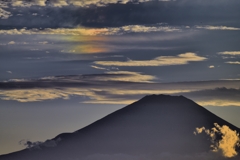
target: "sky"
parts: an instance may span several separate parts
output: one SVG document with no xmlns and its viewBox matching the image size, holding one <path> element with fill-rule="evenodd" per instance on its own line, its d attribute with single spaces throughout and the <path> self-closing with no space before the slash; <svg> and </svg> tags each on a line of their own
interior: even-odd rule
<svg viewBox="0 0 240 160">
<path fill-rule="evenodd" d="M 18 143 L 22 140 L 44 141 L 64 132 L 72 132 L 79 129 L 112 112 L 150 94 L 159 94 L 182 95 L 192 100 L 240 128 L 239 116 L 240 112 L 240 20 L 240 0 L 114 0 L 0 0 L 0 128 L 0 154 L 5 154 L 25 148 Z"/>
</svg>

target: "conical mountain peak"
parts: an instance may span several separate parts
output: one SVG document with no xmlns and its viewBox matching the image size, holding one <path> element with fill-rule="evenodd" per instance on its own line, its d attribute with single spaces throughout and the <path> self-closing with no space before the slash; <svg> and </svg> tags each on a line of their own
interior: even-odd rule
<svg viewBox="0 0 240 160">
<path fill-rule="evenodd" d="M 114 155 L 118 154 L 135 155 L 157 155 L 161 153 L 170 152 L 176 154 L 191 154 L 207 152 L 210 150 L 211 141 L 205 136 L 196 136 L 193 133 L 197 127 L 203 127 L 210 128 L 214 127 L 214 123 L 218 123 L 220 126 L 225 125 L 229 126 L 233 130 L 237 130 L 239 133 L 239 129 L 231 124 L 220 118 L 194 102 L 182 96 L 154 95 L 149 95 L 121 109 L 116 111 L 89 125 L 73 133 L 63 133 L 51 140 L 56 141 L 61 140 L 55 148 L 42 148 L 42 150 L 33 151 L 25 150 L 1 157 L 0 160 L 54 160 L 65 160 L 70 158 L 75 159 L 83 159 L 91 155 Z"/>
</svg>

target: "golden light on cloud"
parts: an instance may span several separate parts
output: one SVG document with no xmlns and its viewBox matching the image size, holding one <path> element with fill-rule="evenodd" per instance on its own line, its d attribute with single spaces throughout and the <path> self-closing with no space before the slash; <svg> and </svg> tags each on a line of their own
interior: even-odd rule
<svg viewBox="0 0 240 160">
<path fill-rule="evenodd" d="M 232 130 L 227 126 L 225 125 L 221 126 L 216 123 L 214 123 L 215 128 L 214 126 L 212 129 L 206 129 L 205 127 L 197 128 L 196 127 L 196 131 L 193 133 L 196 135 L 204 132 L 210 137 L 213 144 L 211 146 L 213 152 L 219 152 L 225 157 L 230 158 L 234 157 L 238 154 L 235 148 L 237 146 L 239 146 L 240 140 L 239 135 L 240 134 L 233 130 Z M 216 139 L 216 135 L 220 135 L 219 134 L 221 135 L 221 139 L 220 140 Z"/>
<path fill-rule="evenodd" d="M 154 82 L 151 80 L 155 80 L 156 78 L 155 76 L 147 75 L 142 74 L 137 72 L 123 71 L 110 71 L 105 73 L 112 75 L 113 75 L 112 77 L 103 77 L 98 78 L 98 80 L 109 81 L 117 81 L 134 82 L 143 82 L 150 83 Z M 120 76 L 117 75 L 122 75 Z M 115 77 L 114 75 L 115 75 L 116 75 Z"/>
<path fill-rule="evenodd" d="M 137 60 L 119 61 L 95 61 L 94 63 L 99 65 L 108 66 L 161 66 L 178 65 L 182 65 L 190 63 L 188 62 L 199 61 L 203 61 L 207 59 L 207 58 L 199 56 L 194 53 L 190 52 L 188 52 L 186 53 L 180 54 L 176 56 L 161 56 L 151 60 Z"/>
<path fill-rule="evenodd" d="M 13 100 L 21 102 L 30 102 L 39 101 L 55 99 L 60 98 L 64 99 L 68 99 L 69 97 L 69 95 L 67 93 L 63 92 L 59 92 L 59 90 L 55 89 L 31 89 L 27 90 L 13 90 L 1 91 L 0 94 L 2 96 L 1 99 L 6 100 Z"/>
<path fill-rule="evenodd" d="M 202 106 L 216 106 L 223 107 L 232 106 L 236 106 L 240 107 L 240 101 L 228 100 L 216 99 L 212 99 L 214 100 L 199 100 L 201 101 L 196 100 L 196 102 Z"/>
</svg>

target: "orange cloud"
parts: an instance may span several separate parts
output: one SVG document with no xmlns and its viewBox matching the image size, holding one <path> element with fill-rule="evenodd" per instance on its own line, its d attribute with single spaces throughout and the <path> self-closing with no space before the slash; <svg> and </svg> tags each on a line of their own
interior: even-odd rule
<svg viewBox="0 0 240 160">
<path fill-rule="evenodd" d="M 208 135 L 209 135 L 212 141 L 213 145 L 211 145 L 213 153 L 214 152 L 219 152 L 225 157 L 229 158 L 234 157 L 238 154 L 235 149 L 236 146 L 239 146 L 240 141 L 239 134 L 235 131 L 231 130 L 228 126 L 224 125 L 222 127 L 216 123 L 214 123 L 215 128 L 214 126 L 210 131 L 209 129 L 205 129 L 205 127 L 200 128 L 196 128 L 196 132 L 193 133 L 198 134 L 204 132 Z M 217 142 L 216 141 L 216 135 L 219 134 L 220 134 L 222 139 Z"/>
</svg>

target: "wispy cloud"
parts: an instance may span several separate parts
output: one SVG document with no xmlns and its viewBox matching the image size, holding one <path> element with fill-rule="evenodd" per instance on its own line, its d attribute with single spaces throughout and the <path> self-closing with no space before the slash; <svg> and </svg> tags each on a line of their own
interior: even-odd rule
<svg viewBox="0 0 240 160">
<path fill-rule="evenodd" d="M 111 77 L 99 77 L 98 80 L 111 81 L 116 81 L 133 82 L 142 82 L 151 83 L 154 79 L 155 81 L 156 77 L 151 75 L 145 75 L 141 73 L 136 72 L 124 71 L 107 71 L 109 72 L 105 72 L 109 75 L 111 75 Z"/>
<path fill-rule="evenodd" d="M 48 44 L 48 41 L 42 41 L 44 42 L 39 42 L 39 44 L 44 44 L 42 45 Z"/>
<path fill-rule="evenodd" d="M 194 26 L 199 29 L 215 30 L 230 30 L 235 31 L 240 30 L 240 28 L 233 27 L 223 26 L 213 26 L 208 25 L 204 26 Z"/>
<path fill-rule="evenodd" d="M 204 89 L 203 89 L 196 91 L 192 91 L 188 93 L 186 93 L 182 94 L 194 100 L 199 104 L 203 106 L 219 106 L 223 107 L 230 106 L 240 106 L 240 100 L 239 102 L 240 96 L 240 89 L 236 88 L 228 87 L 229 88 L 221 87 L 220 88 Z"/>
<path fill-rule="evenodd" d="M 190 63 L 188 62 L 199 61 L 203 61 L 207 59 L 207 58 L 199 56 L 194 53 L 190 52 L 188 52 L 186 53 L 180 54 L 176 56 L 161 56 L 151 60 L 137 60 L 119 61 L 95 61 L 94 63 L 99 65 L 108 66 L 163 66 L 178 65 L 182 65 Z"/>
<path fill-rule="evenodd" d="M 240 65 L 240 61 L 227 61 L 229 62 L 224 62 L 228 64 L 233 64 Z"/>
<path fill-rule="evenodd" d="M 103 74 L 87 75 L 58 76 L 54 77 L 45 77 L 38 79 L 15 79 L 4 82 L 0 82 L 0 99 L 7 100 L 13 100 L 21 102 L 27 102 L 42 101 L 54 99 L 69 99 L 73 96 L 85 97 L 85 100 L 81 103 L 110 104 L 129 104 L 148 94 L 160 94 L 183 95 L 204 106 L 240 106 L 240 90 L 235 87 L 240 85 L 240 81 L 235 80 L 229 81 L 210 81 L 192 82 L 170 83 L 160 83 L 156 82 L 156 77 L 149 75 L 136 72 L 122 71 L 116 72 L 118 71 L 109 71 Z M 227 87 L 225 88 L 218 88 L 220 87 Z"/>
<path fill-rule="evenodd" d="M 96 69 L 103 70 L 109 70 L 109 69 L 97 66 L 93 65 L 91 65 L 91 67 Z"/>
<path fill-rule="evenodd" d="M 129 2 L 131 2 L 131 0 L 109 0 L 105 1 L 101 0 L 54 0 L 50 1 L 46 0 L 30 0 L 32 1 L 24 0 L 9 0 L 5 2 L 5 3 L 12 6 L 22 7 L 39 6 L 44 6 L 61 7 L 71 5 L 77 6 L 84 7 L 92 5 L 100 6 L 104 6 L 110 3 L 121 3 L 125 4 Z M 152 0 L 140 0 L 137 2 L 145 2 L 150 1 Z"/>
<path fill-rule="evenodd" d="M 161 32 L 176 32 L 181 31 L 181 28 L 166 26 L 157 26 L 159 25 L 154 26 L 134 25 L 128 25 L 130 26 L 125 26 L 116 28 L 112 27 L 106 28 L 70 28 L 72 29 L 66 28 L 58 28 L 56 29 L 48 28 L 41 30 L 34 28 L 36 29 L 29 29 L 29 30 L 24 28 L 20 29 L 0 30 L 0 34 L 11 35 L 20 35 L 25 34 L 30 35 L 34 34 L 53 35 L 86 35 L 90 36 L 99 35 L 120 35 L 128 33 L 134 33 Z"/>
<path fill-rule="evenodd" d="M 222 52 L 218 52 L 218 54 L 225 55 L 240 55 L 240 51 L 226 51 Z"/>
</svg>

